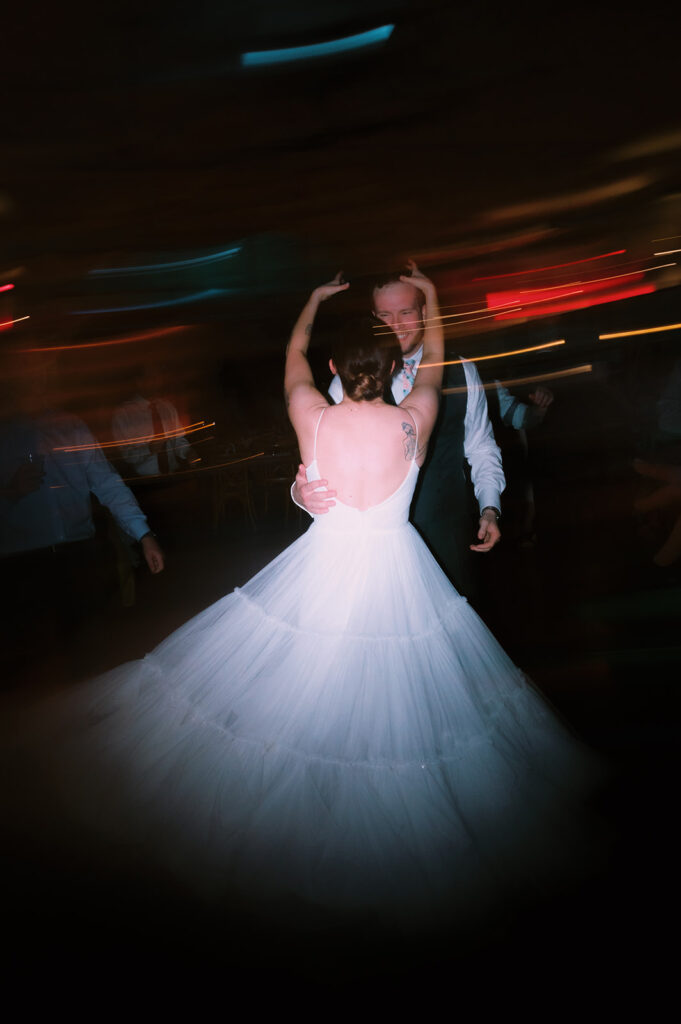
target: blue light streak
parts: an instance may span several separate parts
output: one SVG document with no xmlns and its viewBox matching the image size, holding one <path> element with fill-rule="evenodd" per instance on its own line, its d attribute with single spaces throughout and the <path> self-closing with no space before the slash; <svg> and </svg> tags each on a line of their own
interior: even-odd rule
<svg viewBox="0 0 681 1024">
<path fill-rule="evenodd" d="M 92 275 L 123 274 L 162 271 L 217 262 L 232 257 L 241 251 L 241 245 L 224 251 L 199 257 L 165 263 L 125 267 L 94 269 L 88 272 Z"/>
<path fill-rule="evenodd" d="M 347 51 L 371 45 L 387 40 L 394 30 L 394 24 L 389 24 L 361 33 L 322 43 L 279 49 L 246 52 L 241 55 L 241 66 L 259 66 L 269 64 L 289 62 L 304 59 L 328 56 Z"/>
<path fill-rule="evenodd" d="M 222 295 L 242 293 L 242 289 L 228 289 L 213 288 L 174 299 L 138 305 L 87 310 L 71 311 L 71 315 L 87 315 L 128 311 L 135 311 L 169 306 L 186 304 Z"/>
</svg>

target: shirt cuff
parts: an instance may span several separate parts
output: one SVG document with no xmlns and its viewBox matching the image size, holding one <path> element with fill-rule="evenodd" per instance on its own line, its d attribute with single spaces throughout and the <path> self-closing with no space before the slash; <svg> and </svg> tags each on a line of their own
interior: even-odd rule
<svg viewBox="0 0 681 1024">
<path fill-rule="evenodd" d="M 491 489 L 489 489 L 482 492 L 479 497 L 479 506 L 480 512 L 487 507 L 492 507 L 498 510 L 501 515 L 501 509 L 500 496 L 499 492 Z"/>
<path fill-rule="evenodd" d="M 290 493 L 291 499 L 295 505 L 303 511 L 310 515 L 307 509 L 295 499 L 294 495 L 295 481 L 291 486 Z"/>
</svg>

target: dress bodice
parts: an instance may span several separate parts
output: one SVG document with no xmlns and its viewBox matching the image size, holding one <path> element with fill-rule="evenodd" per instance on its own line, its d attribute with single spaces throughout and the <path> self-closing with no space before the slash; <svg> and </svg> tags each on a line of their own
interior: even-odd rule
<svg viewBox="0 0 681 1024">
<path fill-rule="evenodd" d="M 363 510 L 353 507 L 335 499 L 335 505 L 326 513 L 314 517 L 316 527 L 335 532 L 383 532 L 400 528 L 408 523 L 410 505 L 418 478 L 419 467 L 412 459 L 402 482 L 394 492 L 381 502 Z M 307 481 L 313 481 L 321 478 L 316 456 L 306 469 Z"/>
</svg>

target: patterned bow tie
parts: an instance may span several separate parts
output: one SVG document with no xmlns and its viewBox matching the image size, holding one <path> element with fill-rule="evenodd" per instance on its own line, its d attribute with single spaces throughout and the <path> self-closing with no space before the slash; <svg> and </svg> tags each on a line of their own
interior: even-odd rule
<svg viewBox="0 0 681 1024">
<path fill-rule="evenodd" d="M 404 359 L 402 368 L 398 373 L 396 377 L 402 389 L 402 398 L 406 397 L 411 391 L 413 387 L 416 374 L 415 366 L 417 361 L 415 357 Z"/>
</svg>

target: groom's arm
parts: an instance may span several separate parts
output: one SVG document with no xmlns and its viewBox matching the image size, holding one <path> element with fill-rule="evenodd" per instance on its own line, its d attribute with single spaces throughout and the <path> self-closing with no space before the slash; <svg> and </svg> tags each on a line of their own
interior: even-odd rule
<svg viewBox="0 0 681 1024">
<path fill-rule="evenodd" d="M 335 490 L 321 490 L 327 487 L 329 481 L 322 479 L 308 482 L 304 466 L 300 463 L 296 477 L 291 489 L 291 498 L 296 505 L 312 516 L 327 513 L 335 504 L 334 499 L 337 493 Z"/>
</svg>

